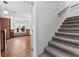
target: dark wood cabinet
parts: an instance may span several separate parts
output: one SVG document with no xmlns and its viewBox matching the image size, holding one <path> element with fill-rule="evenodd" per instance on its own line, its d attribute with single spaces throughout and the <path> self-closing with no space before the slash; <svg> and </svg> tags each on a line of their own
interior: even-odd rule
<svg viewBox="0 0 79 59">
<path fill-rule="evenodd" d="M 6 40 L 10 38 L 10 29 L 11 31 L 10 22 L 10 18 L 0 18 L 0 34 L 1 38 L 0 36 L 1 42 L 1 51 L 5 50 L 5 33 L 4 29 L 6 29 Z"/>
<path fill-rule="evenodd" d="M 30 33 L 30 29 L 26 29 L 26 35 L 28 35 L 29 37 Z"/>
<path fill-rule="evenodd" d="M 11 30 L 11 38 L 14 38 L 14 30 Z"/>
<path fill-rule="evenodd" d="M 1 30 L 1 51 L 4 51 L 5 49 L 5 31 L 3 30 Z"/>
<path fill-rule="evenodd" d="M 6 29 L 7 33 L 7 37 L 9 40 L 10 36 L 10 28 L 11 30 L 10 23 L 10 19 L 8 18 L 0 18 L 1 24 L 1 29 Z"/>
<path fill-rule="evenodd" d="M 0 22 L 0 57 L 1 55 L 1 20 Z"/>
</svg>

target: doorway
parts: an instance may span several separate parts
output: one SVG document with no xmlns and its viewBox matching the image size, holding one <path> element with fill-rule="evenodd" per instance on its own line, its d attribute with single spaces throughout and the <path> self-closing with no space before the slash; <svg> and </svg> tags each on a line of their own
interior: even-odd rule
<svg viewBox="0 0 79 59">
<path fill-rule="evenodd" d="M 32 10 L 34 2 L 33 4 L 33 2 L 21 1 L 2 1 L 0 2 L 3 8 L 2 10 L 3 12 L 0 20 L 2 21 L 0 21 L 1 25 L 1 35 L 3 35 L 1 39 L 1 45 L 3 48 L 1 51 L 1 56 L 4 57 L 32 57 Z M 7 23 L 6 24 L 6 25 L 3 24 Z M 9 22 L 8 20 L 9 18 Z M 9 31 L 8 29 L 9 27 Z M 6 29 L 6 33 L 5 31 Z M 6 21 L 8 22 L 5 22 Z"/>
</svg>

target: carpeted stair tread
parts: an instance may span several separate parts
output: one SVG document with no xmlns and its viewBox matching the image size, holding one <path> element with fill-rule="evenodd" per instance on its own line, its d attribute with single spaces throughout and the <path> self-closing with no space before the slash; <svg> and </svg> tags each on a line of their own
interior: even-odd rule
<svg viewBox="0 0 79 59">
<path fill-rule="evenodd" d="M 41 56 L 38 57 L 51 57 L 53 56 L 49 54 L 45 52 L 39 55 Z"/>
<path fill-rule="evenodd" d="M 79 26 L 79 24 L 62 24 L 64 25 L 60 25 L 64 27 L 65 26 Z"/>
<path fill-rule="evenodd" d="M 72 56 L 74 55 L 70 55 L 70 54 L 63 51 L 57 48 L 48 46 L 48 47 L 45 48 L 45 51 L 52 55 L 56 57 L 67 57 Z"/>
<path fill-rule="evenodd" d="M 79 40 L 79 33 L 75 33 L 63 32 L 56 32 L 55 35 L 56 36 L 67 38 L 70 38 Z"/>
<path fill-rule="evenodd" d="M 74 20 L 76 21 L 64 21 L 63 24 L 74 24 L 79 23 L 79 20 Z"/>
<path fill-rule="evenodd" d="M 64 22 L 72 22 L 79 21 L 79 19 L 74 19 L 70 20 L 64 20 Z"/>
<path fill-rule="evenodd" d="M 69 17 L 64 20 L 65 21 L 71 21 L 74 20 L 72 21 L 79 20 L 79 16 L 75 16 L 73 17 Z"/>
<path fill-rule="evenodd" d="M 79 24 L 69 24 L 71 25 L 63 24 L 65 25 L 61 25 L 60 28 L 79 28 Z"/>
<path fill-rule="evenodd" d="M 66 32 L 75 33 L 79 33 L 79 28 L 61 28 L 57 30 L 60 32 Z"/>
<path fill-rule="evenodd" d="M 75 44 L 79 45 L 79 40 L 67 38 L 54 36 L 53 37 L 52 39 L 59 40 L 67 42 L 74 44 Z"/>
<path fill-rule="evenodd" d="M 79 48 L 77 48 L 64 44 L 57 42 L 53 40 L 54 41 L 49 41 L 49 45 L 50 44 L 53 46 L 55 46 L 61 49 L 69 52 L 77 56 L 79 56 Z"/>
<path fill-rule="evenodd" d="M 74 36 L 79 36 L 79 33 L 73 33 L 61 32 L 57 32 L 54 34 L 62 34 Z"/>
<path fill-rule="evenodd" d="M 79 28 L 61 28 L 59 29 L 68 30 L 77 30 L 78 32 Z"/>
</svg>

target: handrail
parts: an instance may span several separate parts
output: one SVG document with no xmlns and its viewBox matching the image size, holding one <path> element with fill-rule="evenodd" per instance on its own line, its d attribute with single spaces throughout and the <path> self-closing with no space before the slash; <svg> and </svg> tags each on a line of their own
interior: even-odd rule
<svg viewBox="0 0 79 59">
<path fill-rule="evenodd" d="M 79 3 L 77 3 L 73 5 L 72 4 L 71 8 L 79 4 Z"/>
<path fill-rule="evenodd" d="M 69 7 L 68 5 L 67 7 L 63 9 L 63 10 L 58 13 L 58 15 L 59 15 Z"/>
<path fill-rule="evenodd" d="M 58 13 L 58 15 L 59 15 L 69 7 L 71 5 L 68 6 Z M 72 4 L 71 8 L 75 6 L 79 5 L 79 3 L 77 3 L 73 5 Z"/>
</svg>

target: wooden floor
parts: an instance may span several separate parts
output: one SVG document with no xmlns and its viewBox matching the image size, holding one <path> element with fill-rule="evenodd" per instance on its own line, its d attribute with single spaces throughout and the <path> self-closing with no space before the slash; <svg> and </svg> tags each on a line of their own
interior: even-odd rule
<svg viewBox="0 0 79 59">
<path fill-rule="evenodd" d="M 32 55 L 31 42 L 31 36 L 25 36 L 21 37 L 17 37 L 7 40 L 7 50 L 6 51 L 1 53 L 2 56 L 5 57 L 31 57 Z"/>
<path fill-rule="evenodd" d="M 1 40 L 0 42 L 0 58 L 1 56 Z"/>
</svg>

